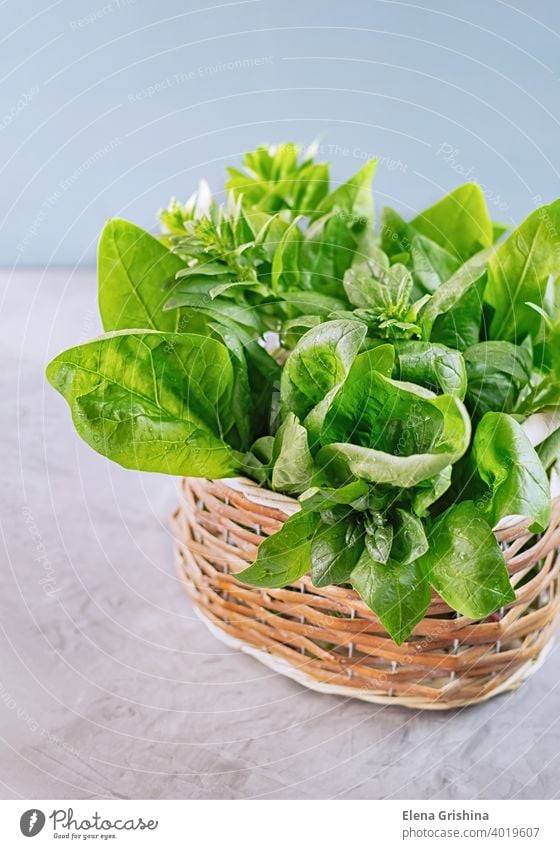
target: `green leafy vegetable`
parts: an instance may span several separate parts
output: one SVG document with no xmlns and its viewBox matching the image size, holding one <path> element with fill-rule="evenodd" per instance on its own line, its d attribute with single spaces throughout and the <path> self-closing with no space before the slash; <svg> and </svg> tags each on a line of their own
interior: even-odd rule
<svg viewBox="0 0 560 849">
<path fill-rule="evenodd" d="M 98 253 L 99 293 L 99 307 L 104 329 L 108 331 L 127 329 L 151 329 L 165 331 L 177 331 L 180 316 L 178 312 L 164 312 L 164 305 L 168 297 L 163 291 L 165 285 L 174 280 L 176 274 L 184 268 L 184 263 L 156 239 L 139 227 L 121 219 L 112 219 L 106 225 L 101 236 Z"/>
<path fill-rule="evenodd" d="M 432 389 L 457 396 L 461 401 L 465 396 L 467 385 L 467 373 L 464 360 L 461 354 L 457 351 L 440 344 L 415 341 L 396 341 L 395 346 L 397 358 L 397 377 L 401 380 L 414 382 Z"/>
<path fill-rule="evenodd" d="M 390 561 L 384 565 L 373 560 L 365 550 L 350 578 L 352 585 L 366 603 L 376 614 L 393 639 L 398 645 L 402 644 L 425 614 L 428 608 L 431 596 L 428 582 L 423 570 L 418 562 L 403 564 Z"/>
<path fill-rule="evenodd" d="M 489 412 L 483 418 L 476 431 L 473 444 L 473 458 L 480 477 L 490 487 L 491 497 L 486 508 L 493 526 L 506 516 L 517 515 L 531 518 L 531 531 L 544 530 L 550 519 L 550 489 L 547 477 L 539 457 L 518 422 L 506 413 Z"/>
<path fill-rule="evenodd" d="M 353 527 L 343 520 L 333 524 L 328 524 L 320 522 L 312 541 L 310 557 L 311 563 L 311 577 L 314 585 L 320 587 L 347 582 L 362 553 L 364 546 L 364 542 L 361 536 L 348 534 Z"/>
<path fill-rule="evenodd" d="M 300 493 L 310 488 L 314 478 L 314 469 L 313 458 L 309 449 L 307 432 L 295 415 L 289 413 L 275 436 L 274 446 L 272 459 L 273 463 L 273 469 L 271 481 L 272 488 L 289 494 Z"/>
<path fill-rule="evenodd" d="M 468 380 L 467 403 L 471 412 L 479 417 L 490 411 L 512 412 L 521 391 L 531 380 L 532 362 L 531 352 L 526 348 L 503 341 L 488 341 L 471 346 L 463 352 Z"/>
<path fill-rule="evenodd" d="M 480 251 L 491 246 L 494 240 L 493 226 L 487 210 L 484 195 L 480 187 L 473 183 L 468 183 L 456 189 L 411 221 L 411 227 L 436 243 L 464 262 Z"/>
<path fill-rule="evenodd" d="M 470 500 L 453 506 L 437 519 L 429 533 L 429 549 L 419 560 L 419 566 L 428 577 L 430 583 L 446 602 L 460 613 L 473 619 L 482 618 L 515 599 L 502 553 L 489 524 Z"/>
<path fill-rule="evenodd" d="M 178 475 L 226 476 L 234 474 L 242 468 L 241 456 L 226 443 L 234 425 L 231 403 L 234 374 L 230 356 L 224 345 L 212 339 L 186 334 L 173 334 L 147 331 L 120 331 L 62 353 L 50 363 L 47 372 L 49 381 L 68 401 L 76 429 L 82 438 L 100 453 L 128 468 Z"/>
<path fill-rule="evenodd" d="M 255 586 L 270 587 L 278 587 L 285 586 L 301 578 L 310 569 L 311 546 L 319 518 L 315 513 L 301 512 L 293 515 L 285 522 L 280 531 L 269 537 L 259 546 L 257 558 L 251 566 L 236 574 L 236 579 Z"/>
<path fill-rule="evenodd" d="M 540 322 L 538 315 L 528 302 L 543 306 L 549 276 L 560 273 L 560 253 L 558 249 L 560 229 L 560 199 L 536 210 L 498 246 L 489 261 L 488 276 L 485 298 L 494 311 L 490 329 L 490 339 L 521 342 L 527 333 L 534 334 L 538 329 Z"/>
<path fill-rule="evenodd" d="M 322 324 L 306 333 L 286 362 L 282 375 L 281 394 L 286 408 L 302 419 L 324 398 L 326 394 L 340 385 L 345 377 L 364 340 L 367 331 L 365 326 L 359 322 L 341 320 Z"/>
<path fill-rule="evenodd" d="M 504 558 L 492 529 L 507 516 L 527 516 L 532 533 L 546 529 L 552 507 L 548 477 L 560 464 L 560 199 L 536 210 L 504 240 L 505 226 L 490 220 L 482 189 L 471 183 L 459 187 L 407 222 L 396 210 L 385 208 L 376 232 L 371 184 L 377 162 L 372 159 L 347 181 L 331 188 L 328 163 L 316 161 L 317 148 L 288 144 L 259 147 L 245 155 L 240 167 L 230 167 L 221 203 L 203 180 L 185 203 L 174 200 L 159 214 L 164 230 L 158 239 L 128 221 L 110 219 L 99 242 L 99 307 L 106 335 L 58 355 L 47 368 L 47 377 L 68 402 L 77 432 L 98 452 L 124 466 L 145 471 L 212 478 L 248 475 L 261 486 L 299 498 L 301 508 L 259 546 L 255 561 L 237 575 L 240 581 L 263 587 L 282 587 L 309 574 L 316 587 L 350 583 L 399 645 L 408 638 L 429 607 L 432 586 L 453 609 L 472 618 L 485 617 L 514 599 Z"/>
</svg>

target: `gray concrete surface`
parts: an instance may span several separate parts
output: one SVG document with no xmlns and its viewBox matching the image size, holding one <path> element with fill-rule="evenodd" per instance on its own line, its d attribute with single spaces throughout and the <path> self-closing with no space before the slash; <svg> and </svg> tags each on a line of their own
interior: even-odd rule
<svg viewBox="0 0 560 849">
<path fill-rule="evenodd" d="M 65 403 L 45 383 L 42 372 L 48 358 L 68 346 L 94 336 L 98 330 L 93 272 L 39 271 L 0 275 L 1 416 L 2 436 L 0 447 L 2 557 L 0 693 L 0 796 L 7 798 L 450 798 L 553 798 L 560 789 L 560 651 L 556 646 L 544 668 L 520 691 L 468 710 L 437 714 L 380 707 L 312 693 L 215 641 L 194 614 L 174 574 L 167 518 L 176 498 L 172 479 L 126 472 L 97 455 L 75 437 Z"/>
</svg>

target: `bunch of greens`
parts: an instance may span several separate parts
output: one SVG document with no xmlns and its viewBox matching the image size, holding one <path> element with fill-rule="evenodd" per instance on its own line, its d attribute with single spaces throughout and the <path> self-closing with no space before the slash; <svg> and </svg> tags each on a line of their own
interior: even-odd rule
<svg viewBox="0 0 560 849">
<path fill-rule="evenodd" d="M 132 224 L 115 218 L 107 223 L 99 244 L 99 306 L 106 335 L 58 355 L 48 366 L 48 380 L 67 398 L 77 431 L 93 448 L 127 468 L 212 478 L 245 475 L 270 488 L 299 498 L 301 509 L 260 546 L 255 563 L 238 575 L 240 580 L 267 588 L 293 583 L 310 570 L 314 585 L 352 584 L 398 644 L 406 639 L 428 608 L 433 587 L 453 609 L 469 617 L 484 618 L 515 598 L 493 527 L 509 515 L 528 517 L 531 531 L 544 531 L 550 518 L 549 474 L 560 455 L 560 201 L 536 210 L 511 234 L 490 219 L 481 188 L 473 184 L 463 185 L 408 222 L 387 208 L 375 232 L 371 182 L 376 162 L 370 162 L 350 180 L 331 191 L 328 164 L 315 162 L 314 153 L 289 144 L 247 153 L 241 170 L 229 169 L 226 204 L 218 204 L 204 183 L 184 206 L 176 201 L 160 215 L 165 230 L 158 239 Z M 535 440 L 528 438 L 535 416 L 546 423 Z"/>
</svg>

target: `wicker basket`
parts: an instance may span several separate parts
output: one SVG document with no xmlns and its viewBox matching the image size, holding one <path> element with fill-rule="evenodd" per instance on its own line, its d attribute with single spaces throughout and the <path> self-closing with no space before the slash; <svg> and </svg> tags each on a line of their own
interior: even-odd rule
<svg viewBox="0 0 560 849">
<path fill-rule="evenodd" d="M 310 688 L 379 703 L 430 709 L 448 709 L 476 703 L 519 686 L 541 665 L 552 640 L 559 603 L 560 498 L 554 501 L 550 527 L 538 537 L 528 532 L 526 523 L 511 524 L 497 532 L 516 593 L 516 601 L 484 620 L 471 620 L 455 613 L 435 592 L 427 614 L 404 644 L 397 647 L 379 621 L 352 589 L 339 587 L 314 588 L 307 576 L 283 589 L 259 589 L 239 583 L 233 575 L 253 561 L 261 539 L 278 530 L 287 517 L 300 509 L 297 501 L 262 489 L 246 478 L 216 482 L 198 479 L 182 480 L 180 506 L 172 518 L 178 567 L 188 592 L 207 625 L 223 641 L 244 650 L 268 666 Z"/>
</svg>

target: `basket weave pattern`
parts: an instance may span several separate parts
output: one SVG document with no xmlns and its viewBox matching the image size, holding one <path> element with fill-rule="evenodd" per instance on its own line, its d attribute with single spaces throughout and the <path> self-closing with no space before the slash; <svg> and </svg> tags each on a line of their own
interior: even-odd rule
<svg viewBox="0 0 560 849">
<path fill-rule="evenodd" d="M 434 592 L 428 612 L 400 648 L 391 639 L 377 618 L 352 589 L 332 586 L 318 589 L 306 577 L 282 589 L 256 588 L 239 583 L 233 575 L 254 561 L 260 541 L 280 529 L 285 519 L 299 508 L 294 500 L 262 489 L 249 480 L 215 481 L 183 479 L 179 507 L 173 517 L 177 565 L 190 597 L 214 632 L 225 641 L 250 653 L 266 664 L 313 689 L 379 702 L 434 709 L 458 707 L 482 701 L 497 693 L 517 688 L 540 664 L 552 640 L 559 603 L 560 498 L 554 502 L 550 526 L 545 533 L 534 537 L 523 522 L 496 531 L 516 593 L 516 601 L 484 620 L 471 620 L 457 614 Z"/>
</svg>

